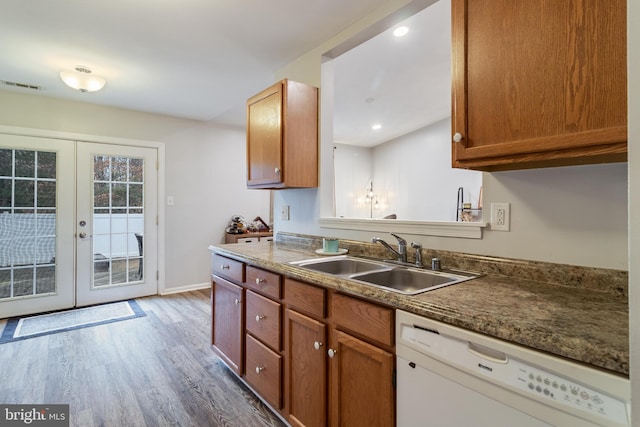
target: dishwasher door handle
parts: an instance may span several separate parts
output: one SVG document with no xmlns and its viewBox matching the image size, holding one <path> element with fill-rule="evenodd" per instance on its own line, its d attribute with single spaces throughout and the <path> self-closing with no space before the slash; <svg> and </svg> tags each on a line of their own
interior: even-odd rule
<svg viewBox="0 0 640 427">
<path fill-rule="evenodd" d="M 496 363 L 500 363 L 505 364 L 508 362 L 509 358 L 507 354 L 503 352 L 486 347 L 469 341 L 468 344 L 468 351 L 473 354 L 484 359 L 486 359 Z"/>
</svg>

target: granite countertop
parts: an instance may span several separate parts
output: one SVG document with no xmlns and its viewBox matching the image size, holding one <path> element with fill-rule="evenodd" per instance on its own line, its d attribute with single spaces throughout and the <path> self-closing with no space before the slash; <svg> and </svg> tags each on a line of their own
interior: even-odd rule
<svg viewBox="0 0 640 427">
<path fill-rule="evenodd" d="M 551 284 L 516 276 L 507 276 L 490 272 L 479 278 L 411 296 L 394 292 L 298 267 L 287 263 L 317 257 L 312 249 L 269 242 L 254 244 L 225 244 L 208 247 L 213 251 L 303 281 L 364 298 L 463 328 L 606 370 L 625 376 L 629 375 L 628 326 L 628 302 L 625 294 L 598 291 L 590 288 Z"/>
</svg>

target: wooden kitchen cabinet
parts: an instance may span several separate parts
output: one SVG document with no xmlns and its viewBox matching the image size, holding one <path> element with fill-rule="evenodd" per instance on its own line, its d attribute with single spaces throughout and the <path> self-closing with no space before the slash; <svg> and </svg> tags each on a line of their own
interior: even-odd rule
<svg viewBox="0 0 640 427">
<path fill-rule="evenodd" d="M 243 288 L 224 279 L 213 275 L 212 298 L 212 342 L 213 348 L 217 355 L 233 370 L 240 376 L 243 372 L 243 298 L 244 291 Z"/>
<path fill-rule="evenodd" d="M 212 336 L 213 349 L 230 368 L 266 402 L 293 426 L 395 426 L 394 353 L 394 313 L 393 309 L 318 286 L 302 282 L 214 253 L 212 257 L 212 317 L 213 321 Z"/>
<path fill-rule="evenodd" d="M 286 320 L 286 344 L 288 351 L 288 370 L 287 374 L 289 422 L 294 426 L 323 427 L 327 425 L 327 365 L 326 324 L 299 313 L 291 309 L 287 309 Z"/>
<path fill-rule="evenodd" d="M 331 296 L 330 315 L 333 325 L 328 349 L 330 378 L 329 400 L 330 426 L 395 426 L 395 392 L 393 383 L 394 371 L 394 311 L 390 308 L 334 292 Z"/>
<path fill-rule="evenodd" d="M 328 385 L 327 362 L 326 289 L 287 278 L 285 282 L 284 297 L 284 303 L 287 307 L 285 318 L 284 341 L 287 357 L 287 367 L 285 372 L 286 384 L 287 406 L 289 414 L 288 420 L 293 426 L 322 427 L 327 426 L 327 389 Z"/>
<path fill-rule="evenodd" d="M 506 0 L 452 0 L 452 136 L 452 166 L 488 171 L 620 161 L 627 161 L 626 0 L 581 0 L 572 2 L 536 0 L 521 2 Z"/>
<path fill-rule="evenodd" d="M 331 350 L 333 355 L 329 364 L 331 373 L 330 403 L 331 425 L 336 426 L 395 426 L 395 394 L 393 386 L 394 358 L 392 353 L 370 344 L 339 330 L 332 331 Z"/>
<path fill-rule="evenodd" d="M 271 189 L 317 187 L 318 183 L 318 88 L 284 79 L 247 100 L 247 187 L 252 188 L 266 188 Z"/>
</svg>

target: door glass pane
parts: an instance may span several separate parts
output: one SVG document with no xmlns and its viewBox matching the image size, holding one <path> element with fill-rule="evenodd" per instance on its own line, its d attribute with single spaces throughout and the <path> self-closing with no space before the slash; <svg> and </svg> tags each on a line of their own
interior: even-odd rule
<svg viewBox="0 0 640 427">
<path fill-rule="evenodd" d="M 143 234 L 144 230 L 143 201 L 144 184 L 143 179 L 144 160 L 139 158 L 94 156 L 93 207 L 93 283 L 95 287 L 126 284 L 134 282 L 143 283 Z"/>
<path fill-rule="evenodd" d="M 57 209 L 56 152 L 24 150 L 0 149 L 0 299 L 7 299 L 56 293 L 56 215 Z"/>
</svg>

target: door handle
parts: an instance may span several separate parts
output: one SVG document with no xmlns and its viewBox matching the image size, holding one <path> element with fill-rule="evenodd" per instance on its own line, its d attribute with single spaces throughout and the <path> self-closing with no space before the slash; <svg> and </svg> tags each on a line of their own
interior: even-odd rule
<svg viewBox="0 0 640 427">
<path fill-rule="evenodd" d="M 78 237 L 81 239 L 85 239 L 90 238 L 93 236 L 88 236 L 87 233 L 83 232 L 80 232 L 78 235 Z"/>
</svg>

